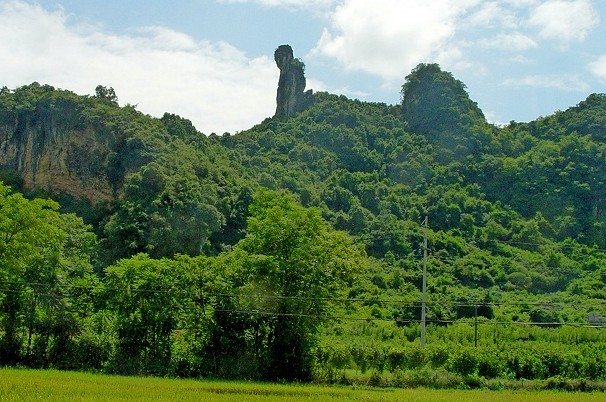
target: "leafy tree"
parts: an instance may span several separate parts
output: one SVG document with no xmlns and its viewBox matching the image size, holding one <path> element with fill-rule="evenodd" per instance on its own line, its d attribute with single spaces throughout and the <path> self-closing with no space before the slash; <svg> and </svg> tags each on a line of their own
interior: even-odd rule
<svg viewBox="0 0 606 402">
<path fill-rule="evenodd" d="M 125 186 L 125 194 L 120 209 L 110 218 L 105 227 L 107 238 L 107 248 L 110 253 L 110 261 L 122 257 L 127 257 L 140 252 L 147 252 L 153 257 L 171 257 L 176 254 L 201 255 L 212 233 L 219 230 L 223 222 L 223 217 L 216 208 L 217 203 L 215 186 L 211 183 L 201 181 L 197 176 L 193 165 L 188 164 L 178 165 L 173 167 L 153 162 L 142 167 L 139 171 L 129 177 Z"/>
<path fill-rule="evenodd" d="M 52 255 L 48 252 L 57 250 L 61 241 L 61 232 L 51 225 L 51 217 L 58 205 L 50 201 L 39 200 L 28 201 L 20 194 L 11 194 L 8 187 L 0 184 L 0 271 L 4 290 L 1 298 L 3 334 L 1 341 L 2 357 L 5 363 L 16 363 L 19 358 L 21 346 L 20 330 L 24 323 L 23 319 L 25 311 L 34 309 L 28 316 L 35 314 L 35 300 L 29 303 L 34 303 L 33 308 L 27 309 L 26 290 L 33 283 L 46 282 L 41 268 L 45 268 L 47 255 L 51 258 L 56 258 L 57 254 Z M 30 336 L 33 332 L 33 320 L 30 320 Z"/>
<path fill-rule="evenodd" d="M 437 144 L 442 155 L 440 159 L 446 161 L 452 158 L 458 159 L 471 153 L 476 153 L 481 150 L 489 139 L 490 133 L 486 131 L 487 126 L 484 115 L 475 102 L 470 99 L 462 82 L 454 78 L 451 73 L 442 71 L 438 64 L 420 64 L 407 76 L 402 88 L 402 112 L 412 131 L 425 135 L 432 143 Z"/>
<path fill-rule="evenodd" d="M 261 343 L 265 359 L 261 367 L 264 377 L 270 379 L 304 380 L 310 377 L 312 365 L 312 347 L 316 339 L 318 327 L 329 312 L 329 304 L 326 299 L 332 297 L 340 287 L 352 280 L 353 275 L 361 270 L 364 264 L 365 252 L 343 233 L 334 231 L 321 217 L 318 210 L 302 208 L 290 197 L 267 191 L 258 192 L 250 209 L 247 234 L 226 257 L 227 265 L 236 267 L 232 277 L 233 291 L 247 293 L 251 298 L 258 297 L 263 304 L 261 314 L 267 314 L 263 321 L 265 338 Z"/>
<path fill-rule="evenodd" d="M 0 279 L 2 286 L 0 297 L 0 316 L 3 332 L 0 342 L 1 358 L 4 363 L 17 363 L 22 357 L 22 350 L 24 346 L 26 356 L 32 364 L 45 365 L 55 361 L 68 352 L 68 343 L 76 332 L 78 318 L 90 312 L 78 297 L 89 290 L 88 286 L 94 283 L 91 260 L 96 245 L 94 236 L 80 218 L 70 215 L 61 215 L 56 212 L 59 205 L 49 200 L 35 199 L 30 201 L 17 193 L 11 193 L 9 188 L 0 183 Z"/>
<path fill-rule="evenodd" d="M 100 99 L 104 100 L 112 104 L 118 104 L 118 98 L 113 88 L 114 87 L 107 87 L 100 85 L 98 85 L 95 89 L 95 96 Z"/>
<path fill-rule="evenodd" d="M 140 254 L 128 259 L 121 260 L 106 269 L 104 278 L 106 309 L 113 314 L 113 323 L 116 333 L 117 351 L 114 357 L 113 369 L 118 372 L 139 373 L 144 369 L 162 374 L 170 361 L 172 332 L 176 327 L 178 316 L 176 310 L 185 294 L 178 272 L 169 260 L 155 260 L 144 254 Z"/>
</svg>

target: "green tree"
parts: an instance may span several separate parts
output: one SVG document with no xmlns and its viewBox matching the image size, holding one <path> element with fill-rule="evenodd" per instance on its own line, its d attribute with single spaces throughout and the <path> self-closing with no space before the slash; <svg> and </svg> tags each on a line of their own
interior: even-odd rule
<svg viewBox="0 0 606 402">
<path fill-rule="evenodd" d="M 333 297 L 343 284 L 350 282 L 355 274 L 361 270 L 365 263 L 365 252 L 344 233 L 335 231 L 322 219 L 319 210 L 311 208 L 302 208 L 292 197 L 266 191 L 258 193 L 250 209 L 247 235 L 226 258 L 236 267 L 232 281 L 236 292 L 243 292 L 248 295 L 246 300 L 256 297 L 262 304 L 266 337 L 262 343 L 265 360 L 261 369 L 266 379 L 309 380 L 312 366 L 312 348 L 316 340 L 318 326 L 330 311 L 327 298 Z M 252 310 L 250 305 L 245 310 Z"/>
<path fill-rule="evenodd" d="M 155 260 L 144 254 L 139 254 L 129 259 L 123 259 L 106 269 L 104 279 L 106 310 L 112 313 L 115 333 L 117 350 L 114 356 L 113 371 L 131 373 L 151 372 L 159 374 L 165 373 L 171 357 L 171 337 L 178 321 L 179 301 L 186 292 L 181 286 L 180 274 L 169 259 Z"/>
<path fill-rule="evenodd" d="M 152 162 L 142 167 L 137 173 L 129 176 L 124 187 L 125 194 L 120 207 L 110 218 L 105 226 L 107 249 L 110 254 L 108 259 L 112 261 L 142 252 L 149 253 L 153 258 L 170 257 L 176 254 L 201 255 L 212 233 L 219 230 L 225 220 L 216 207 L 218 203 L 215 184 L 200 179 L 196 174 L 194 166 L 186 163 L 175 166 L 163 166 L 156 162 Z"/>
<path fill-rule="evenodd" d="M 422 64 L 417 66 L 406 78 L 401 90 L 403 115 L 413 132 L 425 135 L 431 143 L 439 145 L 439 159 L 443 161 L 458 159 L 471 153 L 475 153 L 481 150 L 490 138 L 490 131 L 488 131 L 484 115 L 475 102 L 470 99 L 463 83 L 453 77 L 451 73 L 442 71 L 438 64 Z"/>
<path fill-rule="evenodd" d="M 18 193 L 11 193 L 9 188 L 0 183 L 0 279 L 2 286 L 0 293 L 0 321 L 2 325 L 2 337 L 0 341 L 0 358 L 4 364 L 16 364 L 26 356 L 30 364 L 45 365 L 59 361 L 68 351 L 68 344 L 77 330 L 77 318 L 86 308 L 76 295 L 88 292 L 92 279 L 91 253 L 95 246 L 95 237 L 81 219 L 71 215 L 61 215 L 56 211 L 59 206 L 54 201 L 40 199 L 28 200 Z"/>
<path fill-rule="evenodd" d="M 107 87 L 100 85 L 98 85 L 95 89 L 95 97 L 102 99 L 110 103 L 118 105 L 118 98 L 113 87 Z"/>
</svg>

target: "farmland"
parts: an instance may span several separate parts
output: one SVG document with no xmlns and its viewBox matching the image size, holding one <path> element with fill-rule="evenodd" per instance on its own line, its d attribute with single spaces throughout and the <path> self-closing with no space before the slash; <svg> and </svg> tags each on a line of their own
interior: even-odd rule
<svg viewBox="0 0 606 402">
<path fill-rule="evenodd" d="M 575 393 L 519 390 L 515 391 L 400 389 L 385 389 L 362 387 L 331 387 L 307 385 L 266 384 L 262 383 L 205 381 L 168 379 L 141 377 L 124 377 L 50 370 L 35 370 L 1 369 L 0 401 L 75 401 L 174 401 L 317 401 L 380 401 L 385 402 L 407 400 L 422 401 L 426 400 L 439 401 L 506 401 L 510 402 L 530 400 L 537 401 L 601 401 L 604 397 L 604 393 Z"/>
</svg>

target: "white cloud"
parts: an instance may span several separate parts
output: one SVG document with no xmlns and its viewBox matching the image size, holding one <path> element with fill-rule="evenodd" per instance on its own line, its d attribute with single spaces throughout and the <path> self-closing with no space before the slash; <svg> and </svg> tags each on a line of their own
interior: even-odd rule
<svg viewBox="0 0 606 402">
<path fill-rule="evenodd" d="M 197 128 L 205 133 L 243 130 L 273 114 L 275 107 L 275 95 L 279 71 L 270 57 L 249 58 L 241 51 L 227 43 L 198 42 L 187 35 L 162 27 L 147 27 L 128 35 L 113 35 L 94 27 L 70 24 L 63 11 L 50 12 L 40 7 L 20 1 L 0 2 L 0 76 L 5 81 L 0 84 L 15 87 L 36 81 L 71 90 L 80 94 L 91 93 L 98 84 L 114 87 L 121 103 L 137 104 L 139 110 L 157 116 L 167 112 L 176 113 L 191 120 Z"/>
<path fill-rule="evenodd" d="M 501 1 L 490 1 L 488 2 L 482 2 L 477 8 L 473 8 L 470 13 L 465 19 L 464 26 L 469 27 L 500 28 L 506 28 L 510 29 L 517 28 L 519 24 L 519 19 L 510 5 L 505 4 Z"/>
<path fill-rule="evenodd" d="M 475 48 L 515 52 L 525 52 L 539 48 L 541 39 L 553 41 L 564 49 L 574 42 L 582 41 L 599 25 L 599 15 L 592 0 L 465 0 L 458 1 L 442 0 L 428 1 L 424 0 L 341 0 L 327 17 L 329 24 L 309 56 L 314 57 L 323 56 L 335 59 L 346 69 L 365 72 L 382 77 L 387 82 L 399 81 L 420 62 L 437 62 L 449 69 L 460 69 L 478 62 L 469 59 Z M 564 79 L 565 84 L 557 84 L 568 89 L 582 83 Z M 556 84 L 543 82 L 552 87 Z"/>
<path fill-rule="evenodd" d="M 544 0 L 501 0 L 499 1 L 505 5 L 510 6 L 517 8 L 527 8 L 531 6 L 533 6 Z"/>
<path fill-rule="evenodd" d="M 566 44 L 573 42 L 583 41 L 587 36 L 599 23 L 599 17 L 598 13 L 594 7 L 591 0 L 550 0 L 543 2 L 533 10 L 529 19 L 529 24 L 539 30 L 540 36 L 546 39 L 554 39 Z"/>
<path fill-rule="evenodd" d="M 492 38 L 485 38 L 478 41 L 478 45 L 484 48 L 491 48 L 516 51 L 522 51 L 538 47 L 538 44 L 531 38 L 519 32 L 515 32 L 507 34 L 500 34 Z"/>
<path fill-rule="evenodd" d="M 432 61 L 438 58 L 444 61 L 450 56 L 459 56 L 456 46 L 449 42 L 457 30 L 456 20 L 468 7 L 479 4 L 479 0 L 464 0 L 460 1 L 438 0 L 429 1 L 421 0 L 400 1 L 396 0 L 346 0 L 339 4 L 329 18 L 332 27 L 325 29 L 312 55 L 323 55 L 335 58 L 347 69 L 363 71 L 379 75 L 386 79 L 402 78 L 419 62 Z"/>
<path fill-rule="evenodd" d="M 504 86 L 517 89 L 530 88 L 552 89 L 570 92 L 584 92 L 589 90 L 590 86 L 578 76 L 574 75 L 531 75 L 520 78 L 508 79 L 501 84 Z"/>
<path fill-rule="evenodd" d="M 471 72 L 475 76 L 485 76 L 491 73 L 488 65 L 478 61 L 466 60 L 462 59 L 452 65 L 452 73 L 455 74 L 455 78 L 460 72 Z"/>
<path fill-rule="evenodd" d="M 507 60 L 509 60 L 511 62 L 519 64 L 536 64 L 537 61 L 534 59 L 527 57 L 523 55 L 517 55 Z"/>
<path fill-rule="evenodd" d="M 326 9 L 334 5 L 338 0 L 219 0 L 219 2 L 231 4 L 236 3 L 251 3 L 273 7 L 280 7 L 290 9 L 309 9 L 313 10 L 322 9 Z"/>
<path fill-rule="evenodd" d="M 487 121 L 491 123 L 500 127 L 504 127 L 508 125 L 508 122 L 502 121 L 499 116 L 498 114 L 493 111 L 483 111 Z"/>
<path fill-rule="evenodd" d="M 315 92 L 324 91 L 330 91 L 327 86 L 323 81 L 312 78 L 306 78 L 306 88 L 304 89 L 308 90 L 310 89 Z"/>
<path fill-rule="evenodd" d="M 589 68 L 590 72 L 600 79 L 605 81 L 606 83 L 606 55 L 603 55 L 593 62 L 589 64 Z"/>
</svg>

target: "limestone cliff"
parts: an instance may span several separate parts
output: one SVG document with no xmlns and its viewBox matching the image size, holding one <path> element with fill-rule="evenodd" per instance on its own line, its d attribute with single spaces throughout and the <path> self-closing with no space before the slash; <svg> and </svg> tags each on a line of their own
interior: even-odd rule
<svg viewBox="0 0 606 402">
<path fill-rule="evenodd" d="M 112 199 L 113 192 L 103 166 L 105 158 L 109 151 L 107 147 L 96 141 L 94 133 L 89 130 L 77 132 L 62 132 L 53 127 L 46 127 L 42 125 L 28 125 L 21 130 L 15 130 L 8 127 L 2 127 L 0 134 L 0 165 L 22 176 L 24 188 L 42 190 L 51 193 L 65 193 L 78 197 L 85 197 L 93 203 Z"/>
<path fill-rule="evenodd" d="M 79 97 L 67 91 L 56 90 L 52 87 L 35 83 L 29 86 L 23 87 L 12 93 L 5 93 L 0 96 L 0 167 L 17 174 L 22 178 L 24 189 L 41 190 L 51 194 L 65 193 L 78 198 L 86 198 L 93 204 L 100 202 L 107 202 L 114 198 L 116 186 L 110 179 L 115 172 L 111 157 L 116 146 L 116 138 L 110 135 L 98 124 L 93 123 L 85 114 L 87 109 L 85 102 L 93 102 L 91 98 Z"/>
<path fill-rule="evenodd" d="M 277 65 L 280 70 L 280 74 L 277 92 L 277 105 L 275 115 L 278 118 L 286 118 L 291 117 L 304 110 L 311 104 L 313 97 L 312 90 L 305 91 L 306 81 L 304 73 L 304 64 L 300 60 L 295 58 L 291 46 L 287 45 L 281 45 L 276 50 L 274 54 L 274 58 Z"/>
</svg>

